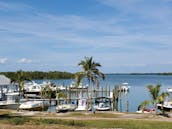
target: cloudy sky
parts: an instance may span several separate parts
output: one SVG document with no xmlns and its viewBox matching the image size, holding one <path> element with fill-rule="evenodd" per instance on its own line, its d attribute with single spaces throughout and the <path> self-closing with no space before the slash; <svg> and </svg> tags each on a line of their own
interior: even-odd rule
<svg viewBox="0 0 172 129">
<path fill-rule="evenodd" d="M 94 60 L 102 64 L 101 70 L 106 73 L 120 73 L 143 72 L 172 72 L 172 0 L 50 0 L 0 0 L 0 71 L 15 71 L 20 69 L 25 70 L 35 70 L 48 71 L 53 70 L 75 72 L 82 70 L 77 64 L 86 56 L 93 56 Z"/>
</svg>

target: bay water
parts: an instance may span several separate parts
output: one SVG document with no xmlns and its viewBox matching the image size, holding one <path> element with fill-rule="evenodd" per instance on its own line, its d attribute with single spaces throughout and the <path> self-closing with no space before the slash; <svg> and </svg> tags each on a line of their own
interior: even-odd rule
<svg viewBox="0 0 172 129">
<path fill-rule="evenodd" d="M 172 76 L 164 75 L 139 75 L 121 74 L 107 74 L 105 80 L 100 80 L 100 88 L 105 86 L 110 87 L 111 90 L 114 89 L 115 84 L 120 86 L 122 83 L 126 82 L 129 84 L 130 88 L 128 93 L 124 94 L 121 100 L 122 100 L 122 111 L 125 112 L 126 110 L 126 103 L 128 100 L 129 108 L 129 112 L 136 112 L 138 107 L 142 101 L 143 102 L 145 100 L 150 100 L 151 98 L 147 88 L 146 88 L 148 84 L 154 85 L 161 84 L 161 92 L 166 91 L 167 88 L 172 87 Z M 60 80 L 50 80 L 50 81 L 59 85 L 62 85 L 69 86 L 73 80 L 71 79 L 64 79 Z M 87 80 L 86 79 L 82 82 L 85 84 L 87 84 Z"/>
</svg>

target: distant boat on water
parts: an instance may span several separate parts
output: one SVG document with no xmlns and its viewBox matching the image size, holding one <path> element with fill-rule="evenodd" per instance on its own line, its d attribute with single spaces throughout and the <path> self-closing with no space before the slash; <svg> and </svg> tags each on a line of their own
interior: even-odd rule
<svg viewBox="0 0 172 129">
<path fill-rule="evenodd" d="M 169 93 L 172 93 L 172 88 L 170 87 L 168 88 L 167 89 L 166 91 Z"/>
<path fill-rule="evenodd" d="M 122 83 L 122 85 L 120 87 L 120 91 L 126 92 L 129 91 L 130 85 L 129 87 L 127 82 L 124 83 Z"/>
</svg>

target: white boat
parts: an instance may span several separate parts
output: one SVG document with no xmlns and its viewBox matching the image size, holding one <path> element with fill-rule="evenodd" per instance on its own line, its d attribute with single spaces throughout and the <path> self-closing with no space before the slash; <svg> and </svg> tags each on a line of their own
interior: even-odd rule
<svg viewBox="0 0 172 129">
<path fill-rule="evenodd" d="M 167 88 L 167 92 L 169 93 L 172 93 L 172 88 Z"/>
<path fill-rule="evenodd" d="M 99 103 L 99 105 L 98 106 L 94 106 L 94 109 L 98 111 L 106 111 L 110 110 L 110 106 L 105 104 L 106 103 Z"/>
<path fill-rule="evenodd" d="M 109 97 L 99 97 L 95 98 L 95 105 L 93 106 L 94 110 L 103 111 L 107 111 L 111 109 L 110 104 L 111 106 L 111 101 Z"/>
<path fill-rule="evenodd" d="M 172 102 L 168 101 L 170 102 L 167 101 L 162 104 L 157 104 L 157 108 L 161 110 L 163 106 L 164 111 L 168 111 L 171 112 L 172 110 Z"/>
<path fill-rule="evenodd" d="M 56 108 L 57 112 L 62 112 L 73 111 L 78 107 L 76 105 L 72 104 L 60 104 L 62 105 L 58 105 Z"/>
<path fill-rule="evenodd" d="M 26 83 L 24 84 L 24 88 L 26 92 L 41 92 L 42 86 L 40 84 L 36 83 L 33 81 L 32 82 Z"/>
<path fill-rule="evenodd" d="M 122 83 L 122 87 L 121 85 L 120 90 L 126 92 L 124 91 L 129 91 L 130 86 L 128 86 L 128 83 Z"/>
<path fill-rule="evenodd" d="M 78 107 L 74 110 L 79 111 L 83 111 L 87 110 L 86 100 L 87 101 L 86 99 L 79 99 L 78 102 Z"/>
<path fill-rule="evenodd" d="M 36 101 L 29 101 L 22 103 L 19 107 L 20 110 L 24 110 L 37 111 L 47 110 L 49 106 L 49 103 L 46 101 L 34 100 Z"/>
<path fill-rule="evenodd" d="M 6 93 L 5 96 L 6 96 L 6 100 L 2 101 L 0 101 L 0 108 L 5 109 L 15 109 L 16 110 L 20 104 L 19 103 L 19 93 L 18 92 L 14 92 L 12 93 Z"/>
<path fill-rule="evenodd" d="M 57 89 L 60 89 L 58 90 L 62 91 L 66 90 L 66 87 L 62 85 L 58 86 Z"/>
</svg>

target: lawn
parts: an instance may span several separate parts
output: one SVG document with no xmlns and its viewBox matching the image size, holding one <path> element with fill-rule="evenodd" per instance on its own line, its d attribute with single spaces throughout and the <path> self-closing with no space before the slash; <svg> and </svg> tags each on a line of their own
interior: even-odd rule
<svg viewBox="0 0 172 129">
<path fill-rule="evenodd" d="M 21 128 L 21 129 L 26 128 L 33 129 L 31 128 L 43 129 L 41 128 L 47 129 L 51 129 L 49 128 L 56 129 L 61 129 L 59 128 L 68 129 L 76 129 L 80 128 L 87 129 L 96 128 L 101 129 L 171 129 L 172 127 L 172 123 L 170 119 L 166 121 L 163 121 L 155 119 L 156 120 L 150 119 L 128 119 L 124 118 L 121 119 L 118 113 L 118 115 L 113 114 L 113 115 L 101 113 L 95 114 L 95 115 L 91 114 L 86 116 L 89 119 L 80 119 L 81 118 L 85 118 L 83 117 L 87 115 L 85 114 L 79 113 L 73 113 L 66 115 L 68 116 L 78 118 L 78 119 L 63 119 L 64 118 L 63 116 L 61 120 L 58 116 L 58 118 L 51 116 L 50 118 L 43 116 L 36 117 L 34 116 L 22 116 L 14 114 L 7 112 L 3 112 L 5 113 L 0 112 L 0 128 L 14 129 Z M 102 119 L 104 118 L 112 118 L 114 117 L 116 119 Z M 98 120 L 96 119 L 94 120 L 95 116 L 96 115 L 96 118 L 101 118 L 103 118 Z M 108 117 L 108 115 L 112 116 Z"/>
</svg>

